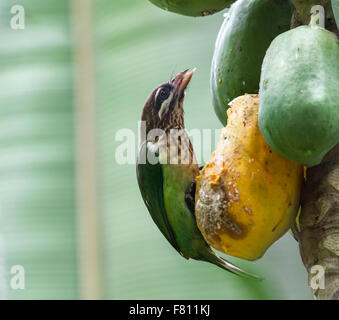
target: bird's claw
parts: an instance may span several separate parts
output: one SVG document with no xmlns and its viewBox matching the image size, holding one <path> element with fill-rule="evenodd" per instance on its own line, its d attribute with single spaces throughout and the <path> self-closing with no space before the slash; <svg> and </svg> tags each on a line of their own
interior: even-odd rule
<svg viewBox="0 0 339 320">
<path fill-rule="evenodd" d="M 194 179 L 190 184 L 185 194 L 185 201 L 187 205 L 187 206 L 195 218 L 195 196 L 196 186 L 196 182 Z"/>
</svg>

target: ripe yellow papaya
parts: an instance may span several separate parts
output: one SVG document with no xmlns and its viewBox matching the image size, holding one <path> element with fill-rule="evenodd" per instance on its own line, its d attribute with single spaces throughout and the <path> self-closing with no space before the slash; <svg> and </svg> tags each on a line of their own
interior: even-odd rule
<svg viewBox="0 0 339 320">
<path fill-rule="evenodd" d="M 258 127 L 258 117 L 259 95 L 246 95 L 233 99 L 227 112 L 228 120 L 216 149 L 198 177 L 196 178 L 195 213 L 198 226 L 208 243 L 216 249 L 229 255 L 249 260 L 255 260 L 261 257 L 269 247 L 289 229 L 296 216 L 299 206 L 300 193 L 303 181 L 303 166 L 282 157 L 273 151 L 265 141 Z"/>
</svg>

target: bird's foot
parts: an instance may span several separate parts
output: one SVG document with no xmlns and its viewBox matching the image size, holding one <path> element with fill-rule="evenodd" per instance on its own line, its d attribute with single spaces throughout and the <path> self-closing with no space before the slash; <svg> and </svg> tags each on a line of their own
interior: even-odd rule
<svg viewBox="0 0 339 320">
<path fill-rule="evenodd" d="M 194 216 L 195 218 L 195 196 L 196 186 L 196 182 L 194 179 L 190 184 L 187 190 L 185 195 L 185 199 L 187 206 L 191 212 Z"/>
</svg>

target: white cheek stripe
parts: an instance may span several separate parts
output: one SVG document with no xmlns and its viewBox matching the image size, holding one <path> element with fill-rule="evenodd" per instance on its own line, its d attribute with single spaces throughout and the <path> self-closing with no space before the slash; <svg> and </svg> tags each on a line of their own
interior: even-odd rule
<svg viewBox="0 0 339 320">
<path fill-rule="evenodd" d="M 163 115 L 167 112 L 169 107 L 172 100 L 173 94 L 173 92 L 171 92 L 169 96 L 162 104 L 158 113 L 160 119 L 162 119 Z"/>
</svg>

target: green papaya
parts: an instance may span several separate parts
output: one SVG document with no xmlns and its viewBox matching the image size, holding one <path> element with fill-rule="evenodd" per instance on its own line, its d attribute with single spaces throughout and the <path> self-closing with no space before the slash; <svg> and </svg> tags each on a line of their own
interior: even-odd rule
<svg viewBox="0 0 339 320">
<path fill-rule="evenodd" d="M 316 25 L 301 26 L 280 35 L 270 45 L 263 62 L 260 87 L 259 127 L 267 143 L 279 154 L 284 157 L 309 167 L 319 164 L 326 153 L 339 142 L 339 41 L 336 35 Z"/>
<path fill-rule="evenodd" d="M 210 84 L 214 109 L 220 121 L 225 125 L 227 121 L 227 111 L 229 102 L 235 98 L 246 93 L 258 93 L 261 67 L 265 53 L 273 39 L 281 33 L 290 29 L 291 18 L 293 13 L 293 7 L 288 0 L 238 0 L 231 8 L 226 16 L 218 35 L 212 62 Z"/>
<path fill-rule="evenodd" d="M 336 22 L 338 29 L 339 31 L 339 0 L 332 0 L 332 7 Z"/>
<path fill-rule="evenodd" d="M 205 16 L 213 14 L 224 9 L 232 4 L 236 0 L 150 0 L 153 4 L 165 10 L 188 16 Z"/>
</svg>

